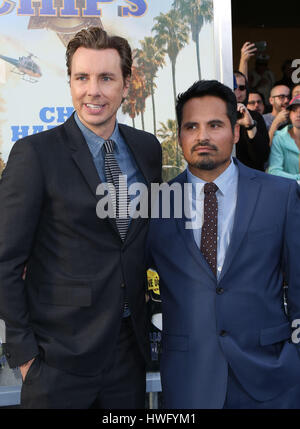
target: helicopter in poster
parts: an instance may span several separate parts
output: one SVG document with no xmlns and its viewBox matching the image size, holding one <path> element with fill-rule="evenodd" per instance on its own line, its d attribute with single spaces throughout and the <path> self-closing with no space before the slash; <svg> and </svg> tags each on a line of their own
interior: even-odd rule
<svg viewBox="0 0 300 429">
<path fill-rule="evenodd" d="M 38 82 L 38 80 L 42 75 L 40 67 L 33 61 L 33 57 L 36 57 L 31 53 L 27 56 L 22 56 L 17 59 L 5 56 L 0 54 L 0 59 L 8 63 L 13 65 L 15 67 L 11 71 L 14 73 L 21 75 L 23 80 L 28 81 L 26 82 L 34 83 Z"/>
</svg>

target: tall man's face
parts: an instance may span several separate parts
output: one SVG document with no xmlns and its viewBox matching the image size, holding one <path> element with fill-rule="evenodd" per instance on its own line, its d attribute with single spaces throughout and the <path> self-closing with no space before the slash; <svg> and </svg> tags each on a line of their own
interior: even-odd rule
<svg viewBox="0 0 300 429">
<path fill-rule="evenodd" d="M 99 50 L 80 47 L 75 52 L 72 59 L 71 68 L 70 85 L 72 98 L 74 107 L 82 123 L 96 134 L 106 139 L 110 137 L 114 129 L 117 111 L 121 105 L 122 99 L 127 96 L 129 85 L 129 80 L 124 81 L 121 68 L 121 59 L 116 49 L 105 49 Z"/>
<path fill-rule="evenodd" d="M 215 96 L 206 95 L 208 96 L 193 98 L 186 102 L 183 108 L 182 116 L 182 120 L 179 137 L 179 141 L 182 148 L 183 154 L 189 166 L 191 173 L 205 180 L 209 179 L 211 181 L 217 177 L 229 166 L 232 152 L 233 146 L 239 140 L 239 126 L 236 125 L 233 132 L 228 115 L 227 114 L 226 103 L 221 99 Z"/>
</svg>

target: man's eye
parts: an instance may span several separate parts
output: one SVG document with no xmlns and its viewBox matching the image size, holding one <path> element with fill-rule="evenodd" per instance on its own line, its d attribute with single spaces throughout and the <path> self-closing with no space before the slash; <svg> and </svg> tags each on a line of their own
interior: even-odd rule
<svg viewBox="0 0 300 429">
<path fill-rule="evenodd" d="M 80 76 L 76 79 L 82 81 L 86 80 L 86 76 Z"/>
<path fill-rule="evenodd" d="M 108 76 L 104 76 L 103 79 L 105 81 L 110 81 L 111 79 L 112 78 Z"/>
</svg>

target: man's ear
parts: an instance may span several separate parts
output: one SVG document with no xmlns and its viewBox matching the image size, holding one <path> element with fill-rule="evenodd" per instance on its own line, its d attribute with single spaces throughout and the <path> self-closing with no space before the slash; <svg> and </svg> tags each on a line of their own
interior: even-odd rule
<svg viewBox="0 0 300 429">
<path fill-rule="evenodd" d="M 269 99 L 269 103 L 273 106 L 274 102 L 273 96 L 272 98 L 270 95 Z"/>
<path fill-rule="evenodd" d="M 124 81 L 123 94 L 123 98 L 127 97 L 130 85 L 131 79 L 129 76 L 127 77 L 126 77 Z"/>
<path fill-rule="evenodd" d="M 234 144 L 235 144 L 239 141 L 240 135 L 240 125 L 237 123 L 236 123 L 233 130 L 234 140 Z"/>
<path fill-rule="evenodd" d="M 180 147 L 182 147 L 180 135 L 180 130 L 178 127 L 177 136 L 178 142 Z"/>
</svg>

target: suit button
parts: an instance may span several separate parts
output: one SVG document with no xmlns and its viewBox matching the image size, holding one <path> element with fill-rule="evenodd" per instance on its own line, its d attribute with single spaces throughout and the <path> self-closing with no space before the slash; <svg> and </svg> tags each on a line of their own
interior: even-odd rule
<svg viewBox="0 0 300 429">
<path fill-rule="evenodd" d="M 223 337 L 224 337 L 228 334 L 227 333 L 225 330 L 221 330 L 220 332 L 220 336 Z"/>
<path fill-rule="evenodd" d="M 8 352 L 5 353 L 5 354 L 7 358 L 10 358 L 11 356 L 12 355 Z"/>
<path fill-rule="evenodd" d="M 125 283 L 121 283 L 121 288 L 125 288 Z"/>
<path fill-rule="evenodd" d="M 220 295 L 224 293 L 224 289 L 220 287 L 216 288 L 216 292 L 219 296 Z"/>
</svg>

